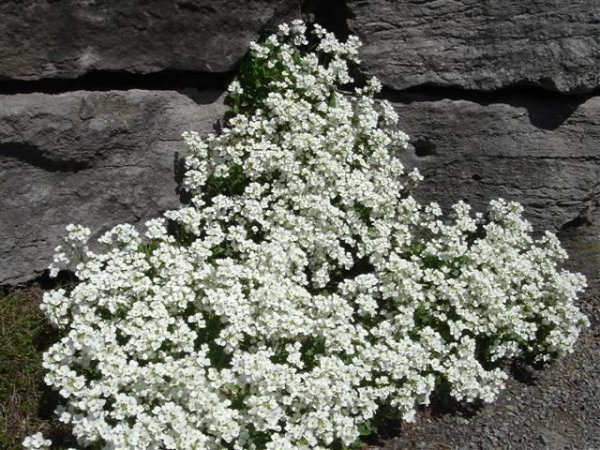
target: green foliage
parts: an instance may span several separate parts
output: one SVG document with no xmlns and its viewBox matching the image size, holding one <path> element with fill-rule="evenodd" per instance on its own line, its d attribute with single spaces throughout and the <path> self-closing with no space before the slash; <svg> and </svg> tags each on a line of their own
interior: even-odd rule
<svg viewBox="0 0 600 450">
<path fill-rule="evenodd" d="M 50 420 L 57 398 L 43 383 L 42 352 L 56 340 L 55 332 L 47 324 L 39 307 L 43 291 L 38 286 L 13 291 L 7 294 L 0 294 L 0 448 L 8 450 L 21 449 L 21 443 L 27 435 L 40 431 L 56 437 L 58 443 L 68 435 L 63 424 Z"/>
</svg>

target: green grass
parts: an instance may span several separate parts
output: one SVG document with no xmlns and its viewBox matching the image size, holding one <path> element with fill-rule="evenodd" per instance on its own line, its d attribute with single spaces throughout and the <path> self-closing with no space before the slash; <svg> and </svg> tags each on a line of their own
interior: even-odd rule
<svg viewBox="0 0 600 450">
<path fill-rule="evenodd" d="M 0 449 L 12 450 L 22 448 L 21 443 L 25 437 L 39 431 L 54 441 L 67 443 L 68 434 L 66 426 L 55 420 L 52 413 L 58 401 L 58 396 L 47 388 L 43 382 L 42 354 L 56 339 L 56 334 L 52 328 L 45 320 L 39 308 L 43 293 L 40 287 L 28 287 L 4 292 L 0 291 Z"/>
</svg>

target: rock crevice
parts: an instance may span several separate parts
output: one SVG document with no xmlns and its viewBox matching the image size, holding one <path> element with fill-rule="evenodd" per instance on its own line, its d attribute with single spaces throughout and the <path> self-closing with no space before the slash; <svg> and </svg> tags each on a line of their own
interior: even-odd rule
<svg viewBox="0 0 600 450">
<path fill-rule="evenodd" d="M 165 70 L 147 74 L 136 74 L 124 71 L 92 71 L 74 79 L 47 78 L 32 80 L 0 80 L 0 95 L 9 95 L 31 93 L 38 93 L 57 94 L 76 91 L 92 91 L 97 92 L 130 90 L 134 89 L 163 91 L 168 90 L 175 90 L 185 93 L 191 90 L 203 90 L 212 91 L 225 89 L 234 76 L 235 72 L 216 73 L 178 70 Z"/>
</svg>

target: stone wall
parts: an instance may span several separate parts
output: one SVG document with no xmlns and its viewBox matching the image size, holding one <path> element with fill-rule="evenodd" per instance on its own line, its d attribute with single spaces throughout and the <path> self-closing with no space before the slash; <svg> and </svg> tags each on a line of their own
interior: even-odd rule
<svg viewBox="0 0 600 450">
<path fill-rule="evenodd" d="M 0 3 L 0 284 L 13 284 L 33 279 L 45 269 L 67 223 L 84 223 L 97 234 L 119 222 L 136 223 L 179 205 L 178 181 L 185 149 L 179 137 L 183 130 L 211 131 L 223 113 L 222 92 L 253 39 L 272 30 L 280 22 L 304 16 L 316 20 L 342 37 L 356 33 L 364 42 L 361 71 L 380 77 L 385 87 L 382 97 L 392 101 L 401 116 L 401 126 L 412 136 L 412 148 L 402 156 L 408 166 L 418 166 L 426 177 L 416 195 L 446 205 L 463 198 L 482 210 L 490 199 L 500 196 L 522 202 L 537 231 L 548 229 L 558 232 L 573 255 L 573 263 L 597 284 L 600 262 L 600 10 L 594 0 L 575 0 L 561 5 L 552 0 L 521 1 L 385 0 L 278 0 L 176 0 L 160 2 L 89 0 L 26 0 Z"/>
</svg>

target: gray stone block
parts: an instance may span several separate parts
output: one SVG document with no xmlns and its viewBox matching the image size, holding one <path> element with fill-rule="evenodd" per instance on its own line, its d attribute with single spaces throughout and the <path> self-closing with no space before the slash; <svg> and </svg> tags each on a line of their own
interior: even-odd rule
<svg viewBox="0 0 600 450">
<path fill-rule="evenodd" d="M 567 2 L 557 2 L 553 0 L 525 1 L 438 0 L 434 1 L 412 0 L 348 0 L 349 29 L 366 43 L 361 54 L 367 72 L 380 78 L 386 86 L 398 90 L 421 85 L 430 85 L 479 90 L 491 90 L 518 85 L 534 85 L 561 92 L 582 92 L 594 90 L 600 86 L 600 6 L 596 0 L 575 0 Z"/>
<path fill-rule="evenodd" d="M 186 150 L 180 134 L 186 130 L 195 130 L 204 134 L 209 133 L 225 111 L 220 92 L 190 92 L 194 99 L 175 91 L 132 91 L 76 92 L 57 95 L 27 94 L 0 97 L 0 284 L 18 283 L 33 278 L 51 262 L 53 250 L 65 234 L 65 226 L 70 223 L 78 223 L 90 227 L 95 235 L 119 223 L 137 223 L 179 206 L 176 177 Z"/>
<path fill-rule="evenodd" d="M 179 0 L 169 1 L 97 0 L 93 1 L 71 0 L 52 1 L 40 0 L 0 2 L 0 79 L 36 80 L 46 78 L 73 78 L 95 71 L 119 71 L 144 74 L 166 70 L 184 70 L 204 72 L 224 72 L 233 70 L 247 50 L 249 41 L 256 39 L 264 28 L 299 16 L 300 0 L 263 1 L 259 0 L 240 1 L 236 0 Z"/>
<path fill-rule="evenodd" d="M 521 202 L 526 210 L 526 214 L 538 232 L 546 229 L 556 231 L 582 214 L 600 194 L 600 153 L 597 146 L 600 141 L 600 97 L 592 97 L 580 105 L 564 103 L 561 107 L 569 109 L 569 114 L 559 115 L 560 108 L 543 99 L 535 99 L 526 107 L 522 105 L 501 103 L 485 105 L 463 100 L 447 100 L 396 105 L 400 118 L 400 125 L 411 137 L 411 149 L 401 156 L 408 167 L 419 167 L 425 179 L 416 190 L 417 196 L 426 201 L 435 201 L 446 206 L 464 198 L 478 210 L 483 211 L 491 199 L 500 197 Z"/>
</svg>

